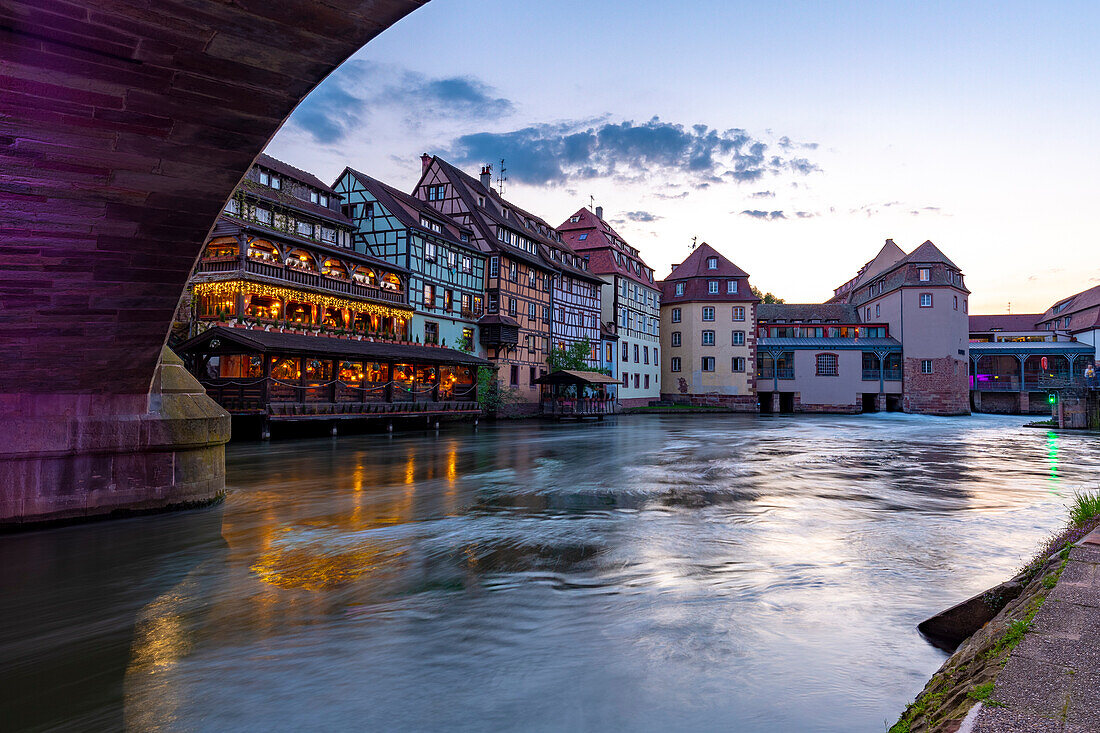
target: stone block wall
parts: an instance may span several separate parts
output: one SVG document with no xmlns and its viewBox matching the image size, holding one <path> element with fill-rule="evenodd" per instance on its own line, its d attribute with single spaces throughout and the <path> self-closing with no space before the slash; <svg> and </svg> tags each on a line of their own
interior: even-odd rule
<svg viewBox="0 0 1100 733">
<path fill-rule="evenodd" d="M 970 413 L 970 392 L 966 361 L 951 357 L 931 359 L 933 371 L 930 375 L 921 372 L 921 359 L 907 358 L 903 360 L 903 380 L 904 387 L 903 410 L 908 413 L 913 413 L 948 416 L 953 415 L 964 415 Z"/>
</svg>

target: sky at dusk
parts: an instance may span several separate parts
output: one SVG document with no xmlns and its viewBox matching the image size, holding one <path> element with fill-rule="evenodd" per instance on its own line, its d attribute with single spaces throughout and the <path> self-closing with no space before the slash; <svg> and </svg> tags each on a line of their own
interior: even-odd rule
<svg viewBox="0 0 1100 733">
<path fill-rule="evenodd" d="M 1100 283 L 1100 135 L 1100 44 L 1095 43 L 1100 3 L 729 2 L 433 0 L 370 43 L 314 90 L 273 140 L 267 152 L 331 182 L 347 164 L 407 191 L 418 181 L 421 152 L 439 154 L 476 176 L 481 164 L 507 162 L 506 198 L 557 225 L 593 197 L 610 221 L 662 277 L 689 253 L 693 236 L 710 243 L 750 273 L 753 284 L 794 302 L 821 302 L 892 237 L 907 252 L 929 238 L 963 269 L 972 293 L 970 312 L 1040 312 L 1060 298 Z"/>
</svg>

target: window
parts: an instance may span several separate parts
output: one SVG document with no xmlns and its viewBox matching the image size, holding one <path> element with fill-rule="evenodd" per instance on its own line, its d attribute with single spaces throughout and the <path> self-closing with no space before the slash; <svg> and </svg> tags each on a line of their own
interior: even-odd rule
<svg viewBox="0 0 1100 733">
<path fill-rule="evenodd" d="M 681 357 L 672 357 L 670 361 L 670 370 L 673 372 L 681 372 Z"/>
<path fill-rule="evenodd" d="M 425 322 L 424 341 L 425 344 L 438 344 L 439 339 L 438 332 L 438 323 L 428 321 Z"/>
<path fill-rule="evenodd" d="M 682 282 L 680 283 L 676 283 L 675 288 L 675 293 L 678 297 L 684 295 L 685 286 Z"/>
<path fill-rule="evenodd" d="M 470 297 L 471 297 L 469 293 L 461 293 L 461 310 L 463 314 L 469 313 L 471 304 Z"/>
<path fill-rule="evenodd" d="M 643 363 L 649 365 L 649 350 L 648 346 L 643 347 Z"/>
<path fill-rule="evenodd" d="M 228 214 L 237 215 L 239 214 L 239 202 L 235 199 L 230 199 L 226 204 L 224 211 Z"/>
<path fill-rule="evenodd" d="M 655 346 L 653 349 L 653 362 L 655 366 L 659 366 L 659 349 Z"/>
<path fill-rule="evenodd" d="M 681 347 L 681 332 L 671 332 L 671 347 Z"/>
<path fill-rule="evenodd" d="M 259 174 L 259 182 L 261 185 L 270 186 L 270 182 L 271 178 L 269 173 L 260 169 Z"/>
<path fill-rule="evenodd" d="M 708 307 L 703 307 L 702 312 L 702 320 L 704 321 L 713 322 L 715 319 L 715 311 L 714 307 Z"/>
<path fill-rule="evenodd" d="M 707 260 L 707 269 L 714 270 L 718 268 L 718 257 L 708 257 Z"/>
<path fill-rule="evenodd" d="M 953 296 L 953 306 L 954 310 L 958 310 L 958 296 Z"/>
<path fill-rule="evenodd" d="M 462 272 L 468 274 L 472 273 L 472 259 L 467 256 L 463 256 L 461 261 L 462 265 Z"/>
<path fill-rule="evenodd" d="M 533 320 L 537 318 L 537 304 L 533 302 L 528 302 L 528 317 Z"/>
<path fill-rule="evenodd" d="M 622 380 L 622 386 L 625 388 L 629 388 L 630 384 L 630 377 L 629 373 L 624 373 Z"/>
<path fill-rule="evenodd" d="M 256 220 L 263 224 L 270 225 L 271 223 L 271 212 L 272 211 L 260 208 L 255 208 L 255 216 Z"/>
<path fill-rule="evenodd" d="M 489 277 L 499 277 L 499 258 L 495 256 L 489 258 Z"/>
<path fill-rule="evenodd" d="M 701 364 L 701 370 L 704 372 L 715 372 L 715 361 L 714 357 L 702 357 Z"/>
<path fill-rule="evenodd" d="M 444 290 L 444 310 L 449 311 L 453 310 L 454 304 L 454 296 L 453 291 L 448 290 Z"/>
<path fill-rule="evenodd" d="M 651 375 L 648 374 L 644 375 L 644 387 L 645 389 L 649 389 L 650 385 L 650 376 Z"/>
<path fill-rule="evenodd" d="M 533 268 L 528 270 L 528 287 L 537 287 L 536 277 L 537 279 L 537 274 Z"/>
<path fill-rule="evenodd" d="M 735 306 L 732 310 L 732 320 L 736 322 L 741 322 L 745 321 L 745 308 L 741 306 Z"/>
<path fill-rule="evenodd" d="M 315 204 L 319 203 L 319 192 L 310 190 L 310 202 Z"/>
<path fill-rule="evenodd" d="M 919 280 L 922 282 L 926 282 L 930 281 L 930 268 L 919 268 Z"/>
<path fill-rule="evenodd" d="M 435 243 L 427 240 L 424 245 L 424 255 L 426 260 L 431 261 L 435 260 L 437 253 L 437 248 Z"/>
<path fill-rule="evenodd" d="M 296 228 L 298 234 L 305 237 L 313 237 L 314 231 L 313 223 L 298 221 Z"/>
<path fill-rule="evenodd" d="M 707 346 L 713 346 L 715 343 L 715 332 L 712 330 L 702 330 L 702 345 Z"/>
<path fill-rule="evenodd" d="M 323 241 L 335 244 L 336 242 L 336 230 L 331 228 L 321 227 L 320 230 L 320 237 Z"/>
<path fill-rule="evenodd" d="M 744 357 L 732 357 L 731 372 L 742 372 L 746 371 L 746 361 Z"/>
<path fill-rule="evenodd" d="M 514 386 L 519 384 L 519 367 L 516 365 L 512 365 L 510 369 L 510 384 Z"/>
<path fill-rule="evenodd" d="M 621 353 L 623 362 L 629 362 L 629 345 L 622 341 L 621 346 Z"/>
<path fill-rule="evenodd" d="M 933 364 L 932 360 L 921 360 L 921 374 L 933 374 Z"/>
<path fill-rule="evenodd" d="M 587 233 L 583 234 L 582 234 L 578 237 L 578 241 L 585 241 L 587 238 L 588 234 Z"/>
<path fill-rule="evenodd" d="M 876 304 L 875 307 L 875 317 L 879 317 L 881 313 L 880 304 Z M 957 296 L 956 298 L 956 306 L 957 304 Z"/>
<path fill-rule="evenodd" d="M 509 315 L 513 316 L 513 317 L 517 315 L 518 303 L 515 298 L 509 298 Z"/>
<path fill-rule="evenodd" d="M 745 343 L 745 331 L 736 330 L 732 332 L 732 346 L 743 346 Z"/>
<path fill-rule="evenodd" d="M 535 381 L 537 377 L 536 372 L 536 368 L 532 366 L 533 367 L 529 367 L 529 384 L 531 387 L 535 387 Z"/>
<path fill-rule="evenodd" d="M 489 292 L 487 295 L 487 309 L 489 313 L 497 313 L 499 305 L 498 300 L 498 294 L 495 292 Z"/>
<path fill-rule="evenodd" d="M 636 373 L 633 375 L 634 383 L 634 388 L 639 390 L 640 386 L 640 374 Z"/>
<path fill-rule="evenodd" d="M 717 294 L 719 291 L 719 282 L 716 280 L 709 280 L 708 283 L 708 294 Z"/>
<path fill-rule="evenodd" d="M 671 311 L 671 323 L 681 323 L 681 308 L 672 308 Z"/>
<path fill-rule="evenodd" d="M 428 187 L 428 200 L 431 201 L 442 200 L 444 197 L 445 189 L 445 185 L 433 185 Z"/>
<path fill-rule="evenodd" d="M 423 303 L 425 307 L 430 308 L 434 307 L 434 302 L 435 298 L 434 293 L 434 287 L 429 284 L 425 284 L 423 290 Z"/>
<path fill-rule="evenodd" d="M 639 353 L 640 355 L 640 348 L 638 344 L 634 344 L 633 348 L 634 356 L 633 360 L 635 364 L 640 362 Z"/>
<path fill-rule="evenodd" d="M 919 297 L 919 307 L 923 308 L 932 307 L 933 305 L 933 297 L 931 293 L 921 293 Z"/>
<path fill-rule="evenodd" d="M 604 351 L 604 362 L 611 362 L 613 359 L 613 347 L 611 343 L 606 343 Z"/>
<path fill-rule="evenodd" d="M 545 305 L 542 308 L 542 320 L 545 324 L 550 322 L 550 307 Z"/>
<path fill-rule="evenodd" d="M 518 270 L 517 263 L 511 262 L 509 265 L 509 279 L 514 282 L 518 282 Z"/>
<path fill-rule="evenodd" d="M 728 280 L 727 283 L 727 294 L 736 294 L 738 291 L 738 285 L 736 280 Z"/>
<path fill-rule="evenodd" d="M 816 376 L 838 376 L 838 358 L 836 354 L 826 353 L 816 354 Z"/>
</svg>

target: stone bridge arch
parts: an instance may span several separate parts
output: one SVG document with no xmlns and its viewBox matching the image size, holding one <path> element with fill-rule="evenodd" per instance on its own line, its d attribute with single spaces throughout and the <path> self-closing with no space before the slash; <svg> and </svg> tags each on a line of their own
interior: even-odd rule
<svg viewBox="0 0 1100 733">
<path fill-rule="evenodd" d="M 138 506 L 152 508 L 195 499 L 224 482 L 224 466 L 197 490 L 177 474 L 192 452 L 201 453 L 202 472 L 211 473 L 228 434 L 225 418 L 208 415 L 209 441 L 171 415 L 173 395 L 190 395 L 173 365 L 158 369 L 158 362 L 180 294 L 216 216 L 252 162 L 298 103 L 337 66 L 379 33 L 429 0 L 277 0 L 7 0 L 0 8 L 0 294 L 0 419 L 0 524 L 32 518 L 63 518 Z"/>
</svg>

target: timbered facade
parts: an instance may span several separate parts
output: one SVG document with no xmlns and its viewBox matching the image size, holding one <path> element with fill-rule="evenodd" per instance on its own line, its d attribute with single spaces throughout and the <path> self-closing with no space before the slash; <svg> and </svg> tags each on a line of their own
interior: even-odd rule
<svg viewBox="0 0 1100 733">
<path fill-rule="evenodd" d="M 605 330 L 618 336 L 614 344 L 616 373 L 621 383 L 618 392 L 620 403 L 629 406 L 642 406 L 660 398 L 661 385 L 660 322 L 660 290 L 652 269 L 640 258 L 638 250 L 626 243 L 602 217 L 602 206 L 592 211 L 583 207 L 558 228 L 565 242 L 584 259 L 590 272 L 602 276 L 601 315 Z"/>
<path fill-rule="evenodd" d="M 354 225 L 353 244 L 355 249 L 409 270 L 409 303 L 414 309 L 412 331 L 414 339 L 426 344 L 440 344 L 483 355 L 486 348 L 480 343 L 477 320 L 484 314 L 485 255 L 474 241 L 472 229 L 459 224 L 429 204 L 350 168 L 346 168 L 332 188 L 343 198 L 343 211 Z"/>
<path fill-rule="evenodd" d="M 479 179 L 475 179 L 438 157 L 424 155 L 422 159 L 422 176 L 414 192 L 415 196 L 471 232 L 471 241 L 486 257 L 484 285 L 485 295 L 485 314 L 480 320 L 481 328 L 479 338 L 488 358 L 498 367 L 498 377 L 504 385 L 515 388 L 521 402 L 520 411 L 531 412 L 537 410 L 539 395 L 536 379 L 546 371 L 552 335 L 553 280 L 560 268 L 554 266 L 548 255 L 551 248 L 563 248 L 557 232 L 542 220 L 505 201 L 491 186 L 491 172 L 484 168 Z"/>
<path fill-rule="evenodd" d="M 412 312 L 406 305 L 407 270 L 352 250 L 352 222 L 340 212 L 341 197 L 312 175 L 262 154 L 220 216 L 189 283 L 190 303 L 188 336 L 219 322 L 259 329 L 286 329 L 316 334 L 355 335 L 394 340 L 406 340 Z"/>
</svg>

